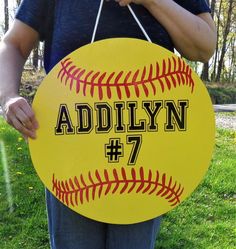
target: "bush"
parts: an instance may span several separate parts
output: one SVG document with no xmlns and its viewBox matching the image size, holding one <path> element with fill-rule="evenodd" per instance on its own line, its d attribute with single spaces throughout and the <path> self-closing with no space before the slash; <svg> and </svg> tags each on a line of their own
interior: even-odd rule
<svg viewBox="0 0 236 249">
<path fill-rule="evenodd" d="M 206 86 L 210 95 L 213 104 L 232 104 L 236 103 L 236 88 L 233 86 L 227 86 L 221 85 L 219 86 L 207 84 Z"/>
</svg>

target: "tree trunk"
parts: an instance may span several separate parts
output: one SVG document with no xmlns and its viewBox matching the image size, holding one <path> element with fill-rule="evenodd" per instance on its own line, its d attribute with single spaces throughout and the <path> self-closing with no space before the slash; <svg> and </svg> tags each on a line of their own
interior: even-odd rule
<svg viewBox="0 0 236 249">
<path fill-rule="evenodd" d="M 211 78 L 213 80 L 217 80 L 215 79 L 216 74 L 216 70 L 218 58 L 219 42 L 219 38 L 220 22 L 220 18 L 222 7 L 222 0 L 220 0 L 218 12 L 217 21 L 216 27 L 217 29 L 217 41 L 216 46 L 215 53 L 214 57 L 213 70 Z"/>
<path fill-rule="evenodd" d="M 209 76 L 209 62 L 205 63 L 204 63 L 201 75 L 201 79 L 204 81 L 208 81 L 209 82 L 210 81 Z"/>
<path fill-rule="evenodd" d="M 231 21 L 232 12 L 233 8 L 232 9 L 233 1 L 234 0 L 230 0 L 229 3 L 228 16 L 227 18 L 225 30 L 223 36 L 223 44 L 222 46 L 220 60 L 219 59 L 217 74 L 216 79 L 217 83 L 220 79 L 221 74 L 223 67 L 224 59 L 226 51 L 227 41 L 228 35 L 230 31 L 230 27 Z"/>
<path fill-rule="evenodd" d="M 205 62 L 207 63 L 204 63 L 203 68 L 201 75 L 201 79 L 205 81 L 209 81 L 208 82 L 210 81 L 209 76 L 209 62 Z M 211 3 L 211 12 L 212 18 L 214 18 L 215 6 L 215 4 L 216 0 L 212 0 Z M 207 0 L 208 5 L 210 5 L 209 0 Z"/>
<path fill-rule="evenodd" d="M 44 52 L 44 43 L 43 46 L 42 45 L 39 51 L 39 69 L 41 70 L 43 68 L 43 64 Z"/>
<path fill-rule="evenodd" d="M 212 18 L 214 18 L 215 8 L 216 0 L 212 0 L 211 3 L 211 12 Z"/>
<path fill-rule="evenodd" d="M 16 0 L 16 1 L 18 8 L 21 2 L 21 0 Z"/>
<path fill-rule="evenodd" d="M 38 68 L 38 62 L 39 58 L 38 51 L 39 53 L 39 48 L 38 45 L 35 49 L 34 47 L 33 54 L 33 66 L 36 71 Z"/>
<path fill-rule="evenodd" d="M 4 0 L 4 9 L 5 21 L 4 32 L 6 33 L 8 31 L 9 27 L 9 9 L 8 0 Z"/>
<path fill-rule="evenodd" d="M 231 55 L 229 69 L 229 82 L 232 83 L 235 81 L 235 75 L 236 67 L 235 52 L 236 52 L 235 49 L 236 40 L 235 37 L 231 40 Z"/>
</svg>

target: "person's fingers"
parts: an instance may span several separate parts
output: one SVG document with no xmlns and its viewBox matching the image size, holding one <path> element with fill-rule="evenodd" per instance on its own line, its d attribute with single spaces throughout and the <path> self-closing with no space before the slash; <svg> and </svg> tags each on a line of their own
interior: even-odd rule
<svg viewBox="0 0 236 249">
<path fill-rule="evenodd" d="M 16 117 L 12 117 L 11 122 L 12 126 L 17 130 L 22 133 L 24 137 L 29 137 L 33 139 L 37 138 L 36 137 L 35 131 L 30 130 L 25 127 Z"/>
<path fill-rule="evenodd" d="M 131 0 L 114 0 L 119 3 L 120 6 L 126 6 L 132 2 Z"/>
<path fill-rule="evenodd" d="M 38 127 L 38 123 L 35 117 L 34 113 L 32 109 L 28 103 L 27 100 L 21 97 L 16 97 L 9 99 L 9 101 L 5 104 L 4 109 L 4 115 L 6 119 L 7 122 L 20 132 L 21 132 L 24 137 L 27 137 L 36 138 L 36 132 L 35 132 Z"/>
<path fill-rule="evenodd" d="M 23 138 L 24 138 L 26 143 L 28 143 L 28 136 L 27 136 L 23 134 L 22 133 Z"/>
<path fill-rule="evenodd" d="M 18 109 L 15 114 L 17 119 L 23 124 L 23 126 L 30 130 L 34 130 L 34 127 L 29 116 L 26 114 L 25 113 L 21 108 L 18 108 Z"/>
<path fill-rule="evenodd" d="M 28 122 L 29 126 L 28 128 L 32 129 L 30 128 L 31 124 L 33 129 L 38 129 L 39 127 L 39 125 L 37 121 L 34 113 L 31 107 L 32 106 L 28 106 L 30 105 L 25 101 L 25 103 L 21 102 L 20 105 L 20 106 L 22 110 L 26 116 L 27 118 L 26 122 Z"/>
</svg>

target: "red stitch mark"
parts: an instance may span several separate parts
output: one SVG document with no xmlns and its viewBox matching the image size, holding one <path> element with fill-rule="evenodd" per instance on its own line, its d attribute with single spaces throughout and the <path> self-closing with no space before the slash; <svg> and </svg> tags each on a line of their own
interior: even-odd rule
<svg viewBox="0 0 236 249">
<path fill-rule="evenodd" d="M 82 174 L 77 178 L 76 176 L 65 181 L 61 181 L 55 178 L 55 174 L 53 174 L 52 181 L 52 191 L 58 199 L 68 206 L 76 206 L 97 198 L 101 198 L 102 195 L 114 194 L 121 194 L 134 192 L 151 195 L 153 194 L 158 197 L 165 198 L 170 204 L 170 206 L 175 206 L 180 202 L 180 198 L 184 190 L 182 186 L 173 181 L 172 177 L 168 178 L 166 174 L 160 175 L 158 171 L 152 172 L 154 171 L 149 170 L 145 172 L 143 166 L 139 169 L 131 168 L 131 177 L 127 177 L 127 172 L 125 168 L 121 168 L 119 175 L 117 169 L 113 169 L 113 171 L 110 175 L 106 169 L 101 173 L 97 169 L 93 175 L 89 170 L 87 179 Z M 120 186 L 121 189 L 119 193 L 117 191 Z"/>
<path fill-rule="evenodd" d="M 70 79 L 70 90 L 72 90 L 73 85 L 76 84 L 76 93 L 81 92 L 81 87 L 83 84 L 83 95 L 86 96 L 88 86 L 90 89 L 90 94 L 93 98 L 95 89 L 98 89 L 98 96 L 100 100 L 103 99 L 105 91 L 108 98 L 112 98 L 112 93 L 111 88 L 115 88 L 118 98 L 121 99 L 124 93 L 128 99 L 130 96 L 130 87 L 133 87 L 135 91 L 136 97 L 140 97 L 140 91 L 143 90 L 147 98 L 151 90 L 154 95 L 156 95 L 157 85 L 159 84 L 163 93 L 167 89 L 175 88 L 178 86 L 185 85 L 190 87 L 192 93 L 194 89 L 194 82 L 192 78 L 192 70 L 186 63 L 179 58 L 172 57 L 162 60 L 162 72 L 157 61 L 155 67 L 151 64 L 143 68 L 143 70 L 138 69 L 134 72 L 126 72 L 122 71 L 118 72 L 113 72 L 109 74 L 105 72 L 86 71 L 85 69 L 78 68 L 74 65 L 72 60 L 68 58 L 61 62 L 61 68 L 58 74 L 58 79 L 66 85 L 68 80 Z M 123 88 L 125 92 L 121 92 Z"/>
</svg>

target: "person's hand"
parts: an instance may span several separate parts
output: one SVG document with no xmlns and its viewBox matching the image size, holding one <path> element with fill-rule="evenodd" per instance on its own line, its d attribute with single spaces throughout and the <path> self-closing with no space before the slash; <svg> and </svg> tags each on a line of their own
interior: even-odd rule
<svg viewBox="0 0 236 249">
<path fill-rule="evenodd" d="M 140 4 L 144 5 L 148 3 L 149 2 L 151 1 L 149 0 L 114 0 L 119 3 L 120 6 L 126 6 L 131 3 Z"/>
<path fill-rule="evenodd" d="M 6 102 L 2 105 L 4 116 L 7 122 L 22 134 L 26 140 L 29 137 L 33 139 L 37 138 L 36 137 L 36 130 L 39 126 L 34 113 L 31 107 L 28 103 L 27 100 L 19 96 L 13 96 L 15 97 L 8 98 Z"/>
</svg>

